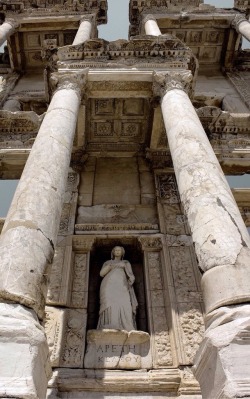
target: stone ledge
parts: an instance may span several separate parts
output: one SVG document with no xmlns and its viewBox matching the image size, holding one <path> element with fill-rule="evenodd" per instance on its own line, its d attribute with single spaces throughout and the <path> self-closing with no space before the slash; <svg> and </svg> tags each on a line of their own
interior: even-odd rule
<svg viewBox="0 0 250 399">
<path fill-rule="evenodd" d="M 53 376 L 49 383 L 49 388 L 57 388 L 59 392 L 74 390 L 81 392 L 90 390 L 93 392 L 145 392 L 166 392 L 177 393 L 181 382 L 181 374 L 179 369 L 164 369 L 145 371 L 147 370 L 134 371 L 98 370 L 90 369 L 88 370 L 84 369 L 74 370 L 66 368 L 62 369 L 55 369 Z M 194 380 L 196 384 L 198 383 Z"/>
</svg>

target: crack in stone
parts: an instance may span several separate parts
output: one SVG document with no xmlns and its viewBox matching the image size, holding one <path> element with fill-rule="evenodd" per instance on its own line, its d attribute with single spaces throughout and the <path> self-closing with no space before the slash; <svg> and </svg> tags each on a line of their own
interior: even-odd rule
<svg viewBox="0 0 250 399">
<path fill-rule="evenodd" d="M 38 228 L 37 231 L 40 231 L 43 235 L 49 242 L 54 252 L 55 249 L 53 241 L 46 236 L 40 228 Z"/>
<path fill-rule="evenodd" d="M 248 247 L 242 236 L 242 235 L 236 222 L 234 219 L 223 204 L 219 197 L 217 197 L 217 204 L 225 210 L 229 216 L 233 223 L 236 227 L 238 231 L 241 238 L 242 246 L 244 247 Z"/>
</svg>

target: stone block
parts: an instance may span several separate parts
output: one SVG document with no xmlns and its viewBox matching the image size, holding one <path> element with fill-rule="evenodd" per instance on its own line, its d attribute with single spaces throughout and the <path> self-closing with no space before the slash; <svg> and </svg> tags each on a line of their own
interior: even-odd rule
<svg viewBox="0 0 250 399">
<path fill-rule="evenodd" d="M 0 397 L 39 399 L 46 397 L 47 384 L 51 371 L 48 358 L 49 358 L 48 347 L 45 334 L 42 327 L 39 323 L 37 317 L 33 311 L 20 305 L 8 304 L 0 303 L 0 366 Z"/>
<path fill-rule="evenodd" d="M 150 350 L 150 337 L 148 333 L 140 331 L 133 331 L 129 332 L 125 331 L 111 330 L 89 330 L 87 334 L 87 350 L 85 355 L 84 364 L 85 368 L 101 369 L 105 368 L 110 369 L 135 369 L 150 369 L 152 366 L 152 360 Z"/>
</svg>

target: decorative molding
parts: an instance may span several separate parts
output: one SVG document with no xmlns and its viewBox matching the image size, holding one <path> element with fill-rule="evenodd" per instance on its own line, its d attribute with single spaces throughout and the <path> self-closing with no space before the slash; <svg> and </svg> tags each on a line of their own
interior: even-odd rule
<svg viewBox="0 0 250 399">
<path fill-rule="evenodd" d="M 58 4 L 52 4 L 56 2 L 52 2 L 47 0 L 40 1 L 40 0 L 22 0 L 11 1 L 11 3 L 7 0 L 2 0 L 0 6 L 0 12 L 4 12 L 8 16 L 12 17 L 13 15 L 19 17 L 25 17 L 26 15 L 34 17 L 59 16 L 68 16 L 66 15 L 74 16 L 79 18 L 79 15 L 87 13 L 94 14 L 96 15 L 96 19 L 98 24 L 102 24 L 107 22 L 107 0 L 88 0 L 84 1 L 78 0 L 75 1 L 59 0 L 56 3 Z"/>
</svg>

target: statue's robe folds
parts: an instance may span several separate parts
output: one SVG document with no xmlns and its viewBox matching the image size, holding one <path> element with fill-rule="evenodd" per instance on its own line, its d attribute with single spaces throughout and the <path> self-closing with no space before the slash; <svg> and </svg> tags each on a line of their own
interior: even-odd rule
<svg viewBox="0 0 250 399">
<path fill-rule="evenodd" d="M 136 329 L 135 319 L 136 309 L 138 305 L 132 285 L 135 279 L 130 263 L 125 260 L 109 260 L 103 264 L 100 274 L 103 278 L 100 289 L 100 307 L 98 329 L 113 329 L 131 331 Z"/>
</svg>

